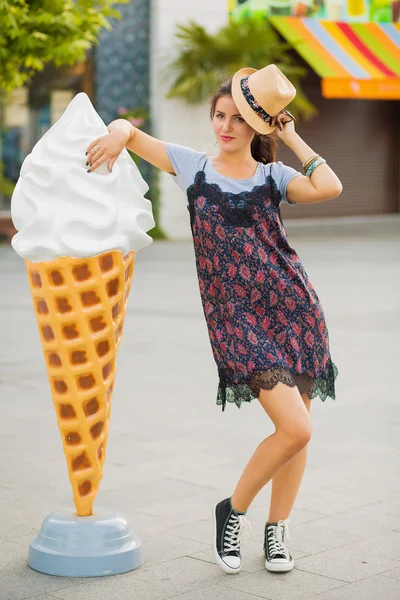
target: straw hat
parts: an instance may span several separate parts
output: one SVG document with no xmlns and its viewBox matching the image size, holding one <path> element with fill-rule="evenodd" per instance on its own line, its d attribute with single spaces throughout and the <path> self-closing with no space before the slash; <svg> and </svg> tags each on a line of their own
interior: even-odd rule
<svg viewBox="0 0 400 600">
<path fill-rule="evenodd" d="M 271 64 L 259 70 L 251 68 L 243 68 L 236 72 L 232 81 L 232 97 L 241 115 L 250 126 L 260 134 L 268 134 L 275 130 L 277 126 L 270 126 L 271 119 L 284 109 L 294 98 L 296 94 L 296 89 L 281 71 L 275 65 Z"/>
</svg>

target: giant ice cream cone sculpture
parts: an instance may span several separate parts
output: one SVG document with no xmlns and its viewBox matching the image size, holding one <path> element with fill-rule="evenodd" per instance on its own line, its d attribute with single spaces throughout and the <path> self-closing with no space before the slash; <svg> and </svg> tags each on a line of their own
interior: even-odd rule
<svg viewBox="0 0 400 600">
<path fill-rule="evenodd" d="M 94 502 L 101 480 L 109 427 L 111 403 L 116 371 L 116 356 L 122 334 L 136 251 L 152 242 L 146 232 L 154 226 L 150 202 L 142 196 L 149 189 L 126 150 L 122 152 L 110 174 L 105 164 L 93 173 L 87 173 L 85 150 L 93 140 L 107 133 L 107 129 L 85 94 L 78 94 L 70 104 L 61 118 L 43 137 L 25 160 L 12 200 L 12 217 L 18 232 L 12 240 L 13 247 L 25 260 L 51 390 L 71 482 L 77 515 L 81 517 L 92 515 Z"/>
</svg>

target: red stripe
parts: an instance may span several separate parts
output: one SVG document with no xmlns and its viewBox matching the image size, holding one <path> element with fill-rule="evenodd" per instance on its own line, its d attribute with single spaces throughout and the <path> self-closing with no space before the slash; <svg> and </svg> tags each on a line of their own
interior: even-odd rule
<svg viewBox="0 0 400 600">
<path fill-rule="evenodd" d="M 342 31 L 353 45 L 377 68 L 388 77 L 397 77 L 397 75 L 392 71 L 378 58 L 374 55 L 371 51 L 364 43 L 355 33 L 347 23 L 338 22 L 337 25 Z"/>
</svg>

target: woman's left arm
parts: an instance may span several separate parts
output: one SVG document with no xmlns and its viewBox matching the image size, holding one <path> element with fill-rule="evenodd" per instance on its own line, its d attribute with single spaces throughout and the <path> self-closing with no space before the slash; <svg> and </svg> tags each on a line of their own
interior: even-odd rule
<svg viewBox="0 0 400 600">
<path fill-rule="evenodd" d="M 288 200 L 297 203 L 310 204 L 317 203 L 332 199 L 340 195 L 343 188 L 339 178 L 327 164 L 320 164 L 312 173 L 310 178 L 304 175 L 296 177 L 289 182 L 286 193 Z M 295 130 L 293 121 L 285 122 L 285 117 L 277 119 L 278 127 L 276 130 L 277 135 L 296 155 L 303 165 L 305 163 L 316 154 L 302 139 Z"/>
</svg>

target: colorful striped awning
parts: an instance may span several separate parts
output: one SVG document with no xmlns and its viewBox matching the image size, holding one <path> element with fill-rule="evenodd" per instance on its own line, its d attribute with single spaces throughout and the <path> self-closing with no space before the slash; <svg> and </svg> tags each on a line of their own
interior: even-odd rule
<svg viewBox="0 0 400 600">
<path fill-rule="evenodd" d="M 308 63 L 322 79 L 322 95 L 327 98 L 399 99 L 400 99 L 400 23 L 349 23 L 317 20 L 312 18 L 280 17 L 270 17 L 270 21 L 292 46 Z"/>
</svg>

